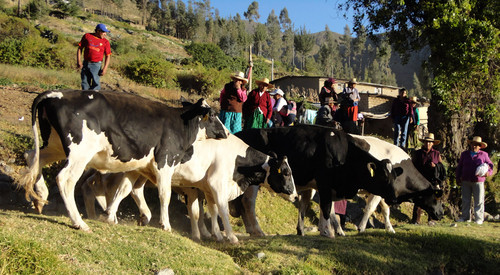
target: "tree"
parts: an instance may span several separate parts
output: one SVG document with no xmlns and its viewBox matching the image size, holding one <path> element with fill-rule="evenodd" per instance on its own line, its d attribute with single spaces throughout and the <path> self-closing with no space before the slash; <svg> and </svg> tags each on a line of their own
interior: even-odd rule
<svg viewBox="0 0 500 275">
<path fill-rule="evenodd" d="M 427 65 L 432 75 L 431 107 L 429 113 L 430 120 L 429 128 L 444 140 L 444 154 L 453 166 L 461 151 L 465 149 L 467 138 L 471 135 L 482 135 L 489 143 L 491 149 L 498 149 L 500 115 L 498 111 L 500 106 L 500 20 L 498 16 L 500 8 L 497 1 L 483 1 L 479 0 L 459 1 L 411 0 L 404 1 L 394 0 L 381 1 L 371 0 L 347 0 L 340 7 L 354 10 L 355 31 L 359 30 L 364 22 L 368 22 L 367 31 L 371 38 L 376 38 L 376 33 L 386 30 L 389 41 L 399 53 L 408 56 L 410 52 L 429 47 L 431 53 Z"/>
<path fill-rule="evenodd" d="M 246 12 L 244 12 L 243 16 L 251 22 L 254 21 L 258 21 L 259 17 L 260 19 L 259 11 L 258 13 L 259 6 L 258 2 L 254 1 L 249 5 L 249 6 Z"/>
<path fill-rule="evenodd" d="M 267 29 L 264 24 L 258 24 L 255 31 L 254 36 L 254 42 L 256 43 L 257 47 L 257 54 L 259 57 L 262 53 L 263 44 L 266 40 L 268 38 L 268 34 Z"/>
<path fill-rule="evenodd" d="M 348 25 L 347 24 L 344 28 L 344 34 L 340 37 L 342 49 L 341 54 L 348 67 L 351 67 L 351 59 L 352 47 L 351 43 L 352 43 L 351 33 L 350 29 Z"/>
<path fill-rule="evenodd" d="M 304 69 L 305 65 L 305 59 L 307 55 L 312 49 L 314 45 L 314 38 L 306 29 L 304 25 L 299 31 L 299 33 L 295 35 L 294 40 L 294 44 L 296 51 L 300 53 L 301 55 L 302 60 L 301 69 Z"/>
<path fill-rule="evenodd" d="M 266 25 L 268 34 L 267 43 L 265 49 L 267 56 L 277 61 L 281 54 L 281 36 L 282 36 L 280 28 L 280 24 L 277 16 L 275 14 L 273 9 L 267 19 Z"/>
</svg>

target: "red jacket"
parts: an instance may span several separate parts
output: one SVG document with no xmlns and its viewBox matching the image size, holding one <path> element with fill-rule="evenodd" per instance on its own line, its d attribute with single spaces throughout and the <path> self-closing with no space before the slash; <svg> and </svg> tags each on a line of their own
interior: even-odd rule
<svg viewBox="0 0 500 275">
<path fill-rule="evenodd" d="M 243 105 L 243 116 L 251 116 L 257 107 L 259 107 L 263 113 L 266 119 L 271 119 L 273 111 L 272 110 L 271 98 L 268 92 L 264 92 L 261 97 L 259 94 L 259 90 L 254 88 L 249 94 L 247 99 Z"/>
</svg>

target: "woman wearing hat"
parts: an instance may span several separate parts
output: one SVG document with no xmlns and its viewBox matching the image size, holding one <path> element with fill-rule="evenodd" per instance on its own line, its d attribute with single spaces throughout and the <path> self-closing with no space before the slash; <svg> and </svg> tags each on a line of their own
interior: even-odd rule
<svg viewBox="0 0 500 275">
<path fill-rule="evenodd" d="M 269 78 L 264 78 L 260 80 L 256 80 L 256 84 L 258 85 L 258 88 L 253 90 L 248 94 L 248 98 L 243 105 L 244 129 L 256 128 L 266 128 L 271 118 L 273 113 L 270 94 L 267 91 L 267 89 L 272 89 L 273 85 L 269 83 Z"/>
<path fill-rule="evenodd" d="M 421 149 L 417 150 L 413 155 L 412 161 L 415 167 L 426 179 L 434 185 L 438 186 L 442 183 L 440 179 L 444 179 L 446 172 L 442 163 L 442 159 L 439 151 L 435 150 L 432 146 L 440 144 L 440 140 L 436 140 L 433 133 L 428 133 L 423 139 L 419 139 L 423 144 Z M 423 210 L 414 204 L 413 214 L 411 222 L 416 224 L 420 224 L 420 217 Z M 437 178 L 436 175 L 440 175 Z"/>
<path fill-rule="evenodd" d="M 238 72 L 230 75 L 232 81 L 226 84 L 220 94 L 219 100 L 221 107 L 219 118 L 229 131 L 233 134 L 242 130 L 242 112 L 243 104 L 247 99 L 246 90 L 244 86 L 248 81 L 244 76 L 243 72 Z"/>
<path fill-rule="evenodd" d="M 334 101 L 338 101 L 338 97 L 335 91 L 333 84 L 335 84 L 336 80 L 332 78 L 328 78 L 328 79 L 324 81 L 324 85 L 321 89 L 319 96 L 320 105 L 322 106 L 327 105 L 327 103 L 326 99 L 331 97 Z"/>
<path fill-rule="evenodd" d="M 465 151 L 461 154 L 459 162 L 456 171 L 456 176 L 457 184 L 461 185 L 462 189 L 462 213 L 458 221 L 461 222 L 470 221 L 471 217 L 470 208 L 472 196 L 474 197 L 474 219 L 477 224 L 482 224 L 484 220 L 484 200 L 485 192 L 484 183 L 486 175 L 491 175 L 493 170 L 493 164 L 490 159 L 488 153 L 481 150 L 487 147 L 487 145 L 480 136 L 476 136 L 469 140 L 468 139 L 469 150 Z M 483 167 L 488 168 L 483 170 Z"/>
</svg>

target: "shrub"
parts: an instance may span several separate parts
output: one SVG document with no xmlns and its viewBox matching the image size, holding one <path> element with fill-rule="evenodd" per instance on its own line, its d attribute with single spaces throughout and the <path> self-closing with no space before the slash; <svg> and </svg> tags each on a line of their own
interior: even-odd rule
<svg viewBox="0 0 500 275">
<path fill-rule="evenodd" d="M 229 68 L 232 62 L 231 58 L 225 55 L 223 51 L 215 44 L 203 43 L 192 43 L 185 47 L 186 51 L 193 57 L 193 62 L 197 62 L 208 68 L 215 68 L 220 70 L 225 68 Z"/>
<path fill-rule="evenodd" d="M 203 67 L 200 63 L 198 63 L 187 70 L 179 73 L 178 73 L 177 77 L 179 85 L 181 89 L 190 93 L 195 93 L 203 97 L 207 98 L 216 97 L 218 93 L 222 88 L 225 82 L 229 80 L 230 71 L 226 70 L 220 71 L 214 68 L 208 68 Z"/>
<path fill-rule="evenodd" d="M 175 66 L 171 63 L 164 60 L 156 56 L 146 56 L 132 61 L 127 65 L 125 67 L 124 71 L 127 77 L 137 82 L 152 86 L 158 88 L 176 88 L 176 81 Z"/>
</svg>

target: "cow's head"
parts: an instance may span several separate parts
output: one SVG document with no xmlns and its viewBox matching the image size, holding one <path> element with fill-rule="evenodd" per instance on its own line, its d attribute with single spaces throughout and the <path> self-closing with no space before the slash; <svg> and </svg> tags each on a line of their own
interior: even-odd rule
<svg viewBox="0 0 500 275">
<path fill-rule="evenodd" d="M 279 194 L 283 194 L 287 195 L 286 198 L 292 201 L 296 200 L 297 195 L 293 178 L 291 169 L 286 156 L 277 158 L 279 157 L 270 157 L 267 163 L 262 166 L 267 172 L 265 184 L 270 186 L 273 191 Z"/>
<path fill-rule="evenodd" d="M 413 194 L 411 194 L 411 198 L 407 199 L 404 196 L 398 199 L 398 203 L 405 201 L 409 201 L 413 202 L 417 206 L 425 210 L 428 214 L 430 218 L 434 220 L 438 220 L 442 218 L 444 214 L 443 205 L 440 199 L 444 191 L 437 187 L 433 187 L 422 191 L 419 191 Z"/>
<path fill-rule="evenodd" d="M 198 126 L 199 130 L 197 136 L 197 140 L 200 140 L 208 138 L 227 138 L 229 132 L 224 126 L 215 113 L 207 103 L 204 99 L 200 99 L 197 103 L 193 104 L 188 102 L 182 102 L 185 110 L 181 115 L 185 125 L 189 125 L 192 121 L 198 122 Z"/>
</svg>

